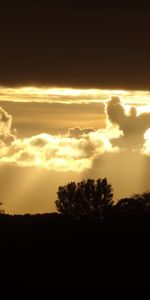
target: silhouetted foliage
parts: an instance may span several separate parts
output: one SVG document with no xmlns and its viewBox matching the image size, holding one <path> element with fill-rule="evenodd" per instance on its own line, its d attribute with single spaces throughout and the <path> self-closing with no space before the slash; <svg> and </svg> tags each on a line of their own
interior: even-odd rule
<svg viewBox="0 0 150 300">
<path fill-rule="evenodd" d="M 116 211 L 117 211 L 125 215 L 133 214 L 134 215 L 138 215 L 145 212 L 149 210 L 150 212 L 150 192 L 146 192 L 142 194 L 135 194 L 131 197 L 127 198 L 124 198 L 118 201 L 118 202 L 115 206 Z"/>
<path fill-rule="evenodd" d="M 33 288 L 58 288 L 107 288 L 122 288 L 149 287 L 149 278 L 148 274 L 150 265 L 150 193 L 134 195 L 130 198 L 122 199 L 115 205 L 112 206 L 112 197 L 111 186 L 107 189 L 108 184 L 106 180 L 93 181 L 89 180 L 77 184 L 73 183 L 69 184 L 69 192 L 75 194 L 76 189 L 84 203 L 92 203 L 92 217 L 76 219 L 63 213 L 59 213 L 31 215 L 27 214 L 22 216 L 14 215 L 0 214 L 0 248 L 1 264 L 0 281 L 2 286 L 22 287 Z M 100 213 L 104 207 L 106 207 L 106 213 L 102 219 L 93 217 L 93 211 L 100 208 Z M 93 194 L 98 194 L 99 198 L 93 198 Z M 91 199 L 97 199 L 96 206 Z M 68 190 L 67 186 L 64 187 L 66 194 Z M 88 205 L 88 212 L 91 210 Z M 103 193 L 103 189 L 108 191 Z"/>
<path fill-rule="evenodd" d="M 4 214 L 6 212 L 2 209 L 0 209 L 0 214 Z M 2 204 L 2 202 L 0 202 L 0 207 Z"/>
<path fill-rule="evenodd" d="M 66 215 L 72 215 L 77 217 L 82 216 L 86 216 L 101 215 L 104 211 L 112 206 L 113 202 L 112 198 L 113 198 L 112 188 L 110 184 L 108 184 L 106 178 L 102 179 L 98 178 L 96 181 L 92 179 L 88 179 L 77 183 L 73 182 L 67 184 L 67 185 L 59 187 L 57 192 L 58 198 L 55 203 L 58 211 L 59 212 Z"/>
</svg>

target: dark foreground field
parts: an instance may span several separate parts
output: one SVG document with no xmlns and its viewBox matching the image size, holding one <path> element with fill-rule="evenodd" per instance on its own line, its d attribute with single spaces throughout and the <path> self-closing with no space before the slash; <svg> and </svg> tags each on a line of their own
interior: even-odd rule
<svg viewBox="0 0 150 300">
<path fill-rule="evenodd" d="M 96 219 L 90 219 L 76 220 L 55 214 L 15 216 L 0 215 L 0 258 L 1 256 L 0 278 L 1 286 L 8 286 L 28 288 L 41 288 L 54 287 L 58 288 L 95 287 L 105 287 L 109 288 L 114 287 L 119 288 L 134 287 L 150 287 L 150 213 L 140 216 L 130 216 L 126 217 L 113 215 L 107 216 L 104 220 Z"/>
</svg>

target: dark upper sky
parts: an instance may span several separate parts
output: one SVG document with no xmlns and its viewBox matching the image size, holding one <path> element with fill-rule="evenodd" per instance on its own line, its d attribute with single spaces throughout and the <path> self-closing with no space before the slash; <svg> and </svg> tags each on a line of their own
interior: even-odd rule
<svg viewBox="0 0 150 300">
<path fill-rule="evenodd" d="M 150 10 L 148 6 L 132 3 L 123 5 L 123 1 L 119 6 L 116 2 L 100 1 L 98 5 L 93 1 L 89 4 L 82 0 L 80 4 L 75 4 L 71 1 L 56 1 L 20 1 L 20 4 L 12 0 L 10 5 L 6 2 L 0 8 L 0 84 L 10 85 L 35 84 L 86 87 L 124 88 L 143 89 L 150 89 Z"/>
</svg>

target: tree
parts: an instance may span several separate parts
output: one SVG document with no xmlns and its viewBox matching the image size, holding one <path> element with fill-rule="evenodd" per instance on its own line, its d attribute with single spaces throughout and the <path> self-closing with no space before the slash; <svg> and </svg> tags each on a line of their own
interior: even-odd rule
<svg viewBox="0 0 150 300">
<path fill-rule="evenodd" d="M 135 194 L 132 196 L 128 198 L 124 198 L 118 201 L 114 208 L 115 208 L 116 211 L 122 214 L 127 215 L 131 214 L 134 215 L 138 215 L 144 212 L 149 211 L 150 211 L 150 192 L 146 192 L 142 194 Z"/>
<path fill-rule="evenodd" d="M 66 184 L 68 185 L 60 186 L 58 189 L 57 195 L 58 197 L 55 203 L 58 211 L 63 214 L 69 215 L 73 215 L 79 217 L 79 216 L 96 215 L 102 215 L 105 209 L 107 209 L 112 206 L 113 202 L 112 198 L 113 198 L 112 188 L 110 184 L 108 184 L 106 178 L 102 179 L 98 178 L 96 181 L 92 179 L 88 179 L 77 183 L 73 182 Z"/>
<path fill-rule="evenodd" d="M 6 212 L 2 209 L 0 209 L 0 214 L 4 214 Z M 2 202 L 0 202 L 0 207 L 2 204 Z"/>
</svg>

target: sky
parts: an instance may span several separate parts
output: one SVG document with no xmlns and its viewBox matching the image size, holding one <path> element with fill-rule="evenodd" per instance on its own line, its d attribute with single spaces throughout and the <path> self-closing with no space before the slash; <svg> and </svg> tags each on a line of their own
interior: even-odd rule
<svg viewBox="0 0 150 300">
<path fill-rule="evenodd" d="M 95 0 L 89 4 L 83 1 L 79 4 L 68 1 L 58 1 L 38 1 L 5 3 L 1 5 L 0 16 L 0 34 L 1 38 L 0 63 L 0 200 L 3 204 L 2 208 L 9 214 L 40 213 L 55 211 L 55 204 L 57 187 L 73 180 L 78 181 L 89 178 L 107 177 L 114 189 L 114 200 L 136 193 L 140 193 L 150 189 L 149 177 L 150 149 L 150 65 L 149 57 L 150 47 L 149 29 L 150 25 L 149 8 L 143 1 L 140 5 L 133 3 L 119 5 L 116 1 L 96 4 Z"/>
<path fill-rule="evenodd" d="M 149 190 L 150 137 L 150 91 L 143 91 L 88 89 L 31 87 L 7 87 L 1 86 L 0 91 L 0 182 L 1 187 L 0 194 L 5 211 L 12 214 L 37 213 L 51 212 L 56 210 L 55 203 L 58 186 L 63 185 L 71 181 L 79 181 L 89 178 L 107 177 L 114 190 L 114 200 L 116 201 L 122 197 L 129 196 L 134 193 L 140 193 Z"/>
</svg>

